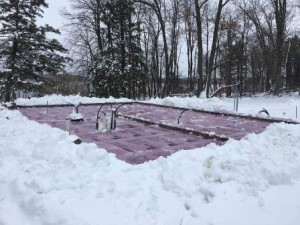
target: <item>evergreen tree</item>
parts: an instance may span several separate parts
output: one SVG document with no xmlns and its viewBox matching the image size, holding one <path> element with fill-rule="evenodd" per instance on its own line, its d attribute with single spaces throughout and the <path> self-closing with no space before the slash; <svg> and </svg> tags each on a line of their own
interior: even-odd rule
<svg viewBox="0 0 300 225">
<path fill-rule="evenodd" d="M 143 64 L 142 51 L 139 45 L 139 37 L 140 33 L 139 28 L 139 22 L 136 18 L 136 10 L 132 0 L 114 0 L 109 3 L 108 2 L 107 7 L 110 13 L 110 20 L 112 27 L 113 33 L 112 37 L 114 45 L 114 61 L 117 62 L 114 66 L 113 70 L 118 72 L 115 77 L 118 82 L 116 83 L 117 87 L 116 88 L 118 91 L 120 96 L 131 98 L 136 98 L 137 95 L 135 87 L 140 87 L 141 80 L 143 76 L 142 68 Z"/>
<path fill-rule="evenodd" d="M 126 97 L 133 98 L 145 96 L 145 84 L 142 84 L 145 76 L 144 74 L 145 61 L 143 57 L 143 52 L 140 39 L 141 33 L 141 19 L 136 11 L 138 11 L 132 0 L 73 0 L 72 5 L 75 10 L 71 13 L 64 13 L 70 22 L 70 31 L 71 35 L 70 40 L 72 49 L 75 53 L 75 61 L 83 72 L 81 73 L 88 77 L 89 86 L 91 95 L 101 97 Z"/>
<path fill-rule="evenodd" d="M 66 53 L 66 50 L 56 39 L 51 39 L 47 38 L 47 33 L 52 33 L 59 34 L 59 31 L 48 25 L 42 26 L 38 26 L 36 23 L 38 17 L 42 17 L 43 12 L 42 8 L 48 7 L 48 4 L 43 0 L 0 0 L 0 54 L 3 60 L 3 66 L 6 72 L 4 78 L 4 90 L 0 91 L 5 95 L 5 102 L 10 101 L 16 87 L 27 79 L 31 79 L 38 80 L 40 76 L 46 73 L 56 73 L 63 69 L 65 60 L 66 58 L 58 53 Z"/>
</svg>

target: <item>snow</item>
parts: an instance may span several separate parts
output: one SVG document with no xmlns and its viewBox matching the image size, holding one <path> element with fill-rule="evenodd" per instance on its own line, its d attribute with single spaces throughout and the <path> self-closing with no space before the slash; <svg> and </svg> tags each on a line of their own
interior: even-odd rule
<svg viewBox="0 0 300 225">
<path fill-rule="evenodd" d="M 298 92 L 296 92 L 289 95 L 284 95 L 280 97 L 259 95 L 251 97 L 244 97 L 239 99 L 239 104 L 237 113 L 234 109 L 234 98 L 218 98 L 216 97 L 207 99 L 194 97 L 189 98 L 173 97 L 151 99 L 144 102 L 172 106 L 174 106 L 187 108 L 202 109 L 210 111 L 221 111 L 245 115 L 260 116 L 265 117 L 267 116 L 259 113 L 264 107 L 268 111 L 271 117 L 296 120 L 300 122 L 300 96 Z M 55 95 L 46 95 L 46 96 L 39 98 L 34 97 L 29 99 L 23 98 L 19 98 L 14 102 L 18 105 L 22 105 L 26 106 L 35 105 L 42 105 L 69 104 L 78 105 L 80 101 L 82 104 L 88 103 L 100 103 L 111 102 L 109 103 L 118 102 L 130 102 L 130 99 L 122 98 L 117 99 L 112 97 L 108 98 L 82 97 L 78 95 L 69 96 Z M 298 114 L 296 117 L 296 108 L 297 107 Z"/>
<path fill-rule="evenodd" d="M 200 99 L 196 97 L 188 98 L 169 97 L 162 99 L 158 98 L 147 101 L 152 103 L 171 106 L 177 106 L 187 108 L 201 109 L 211 111 L 220 111 L 239 114 L 244 115 L 249 115 L 253 116 L 266 117 L 266 115 L 262 114 L 259 115 L 259 113 L 262 109 L 266 109 L 269 113 L 271 117 L 286 119 L 290 119 L 300 121 L 300 96 L 298 92 L 296 92 L 289 95 L 284 95 L 280 97 L 272 96 L 267 96 L 259 95 L 251 97 L 247 97 L 239 98 L 239 103 L 237 113 L 234 109 L 234 98 L 218 98 L 216 97 L 207 99 L 205 98 L 200 98 Z M 296 117 L 296 106 L 298 113 Z"/>
<path fill-rule="evenodd" d="M 112 225 L 121 224 L 166 225 L 170 224 L 187 225 L 266 225 L 298 225 L 300 220 L 300 125 L 291 125 L 282 123 L 272 124 L 261 134 L 250 134 L 240 141 L 230 140 L 222 147 L 212 144 L 204 148 L 178 152 L 168 157 L 138 165 L 131 165 L 119 160 L 113 155 L 93 144 L 84 143 L 77 145 L 72 142 L 78 138 L 67 132 L 28 120 L 17 111 L 10 111 L 1 107 L 0 112 L 0 225 L 56 225 L 60 224 L 69 225 Z M 293 118 L 291 107 L 299 104 L 299 96 L 244 98 L 240 100 L 240 111 L 248 114 L 257 113 L 263 106 L 273 115 Z M 152 100 L 150 102 L 179 106 L 233 111 L 233 99 L 168 98 Z M 68 97 L 56 96 L 49 96 L 45 98 L 25 100 L 20 98 L 17 103 L 29 104 L 49 102 L 49 104 L 69 102 L 93 102 L 122 101 L 118 99 L 90 99 L 77 96 Z"/>
<path fill-rule="evenodd" d="M 111 118 L 111 117 L 112 116 L 108 115 L 104 114 L 106 115 L 100 115 L 98 118 L 98 131 L 102 132 L 106 132 L 106 131 L 110 130 Z"/>
<path fill-rule="evenodd" d="M 82 114 L 81 113 L 77 113 L 74 108 L 72 112 L 68 117 L 68 119 L 73 120 L 83 120 L 84 118 Z"/>
<path fill-rule="evenodd" d="M 29 99 L 27 98 L 19 98 L 14 102 L 18 105 L 28 106 L 37 105 L 45 105 L 50 104 L 48 105 L 63 104 L 65 105 L 70 104 L 77 105 L 80 103 L 84 103 L 82 104 L 89 103 L 95 103 L 116 102 L 126 102 L 133 101 L 125 98 L 121 98 L 117 99 L 112 97 L 104 99 L 105 98 L 86 97 L 82 97 L 79 95 L 72 95 L 68 96 L 58 95 L 52 94 L 54 95 L 47 95 L 43 97 L 34 97 Z"/>
</svg>

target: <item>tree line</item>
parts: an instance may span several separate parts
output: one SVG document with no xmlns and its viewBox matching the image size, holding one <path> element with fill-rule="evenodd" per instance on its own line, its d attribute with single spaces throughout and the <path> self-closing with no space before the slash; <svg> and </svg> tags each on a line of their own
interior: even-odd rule
<svg viewBox="0 0 300 225">
<path fill-rule="evenodd" d="M 46 3 L 42 0 L 30 1 L 0 0 L 1 14 L 0 21 L 5 26 L 0 27 L 0 50 L 7 51 L 3 58 L 6 70 L 6 79 L 2 84 L 6 94 L 13 89 L 15 82 L 10 80 L 22 80 L 26 76 L 52 72 L 62 69 L 66 59 L 60 54 L 69 49 L 69 55 L 72 60 L 72 67 L 76 74 L 85 76 L 90 96 L 107 97 L 127 97 L 133 99 L 151 97 L 163 97 L 180 93 L 192 93 L 193 95 L 210 97 L 224 91 L 229 98 L 234 90 L 240 94 L 268 92 L 276 95 L 288 90 L 300 90 L 300 42 L 296 27 L 291 27 L 291 22 L 298 3 L 285 0 L 109 0 L 71 0 L 71 9 L 63 12 L 66 22 L 68 46 L 64 47 L 54 40 L 49 42 L 45 36 L 46 32 L 59 32 L 49 26 L 29 28 L 28 24 L 35 24 L 37 16 L 42 15 L 41 7 L 45 7 Z M 22 60 L 13 59 L 14 46 L 17 46 L 22 54 L 32 55 L 21 50 L 32 51 L 31 45 L 39 46 L 39 42 L 42 47 L 34 47 L 35 56 L 31 56 L 30 71 L 21 69 L 17 71 L 13 65 L 21 64 Z M 21 11 L 16 8 L 25 2 L 35 5 L 32 16 L 24 15 L 24 19 Z M 24 33 L 38 33 L 44 37 L 30 40 L 26 36 L 16 35 L 16 31 L 22 23 Z M 32 43 L 25 47 L 19 39 Z M 48 43 L 45 48 L 44 41 Z"/>
<path fill-rule="evenodd" d="M 291 5 L 285 0 L 145 0 L 115 0 L 111 1 L 99 0 L 72 0 L 73 10 L 65 13 L 71 38 L 69 40 L 73 50 L 74 64 L 83 75 L 88 75 L 91 93 L 95 95 L 136 98 L 157 96 L 162 97 L 182 92 L 190 92 L 198 96 L 203 92 L 208 98 L 219 88 L 223 85 L 227 96 L 231 96 L 231 91 L 236 87 L 241 94 L 246 93 L 266 92 L 278 94 L 286 90 L 294 90 L 300 87 L 299 60 L 299 39 L 296 32 L 289 27 L 293 14 Z M 179 62 L 184 58 L 186 62 L 186 70 L 182 70 Z M 187 77 L 187 82 L 183 83 L 181 77 Z"/>
</svg>

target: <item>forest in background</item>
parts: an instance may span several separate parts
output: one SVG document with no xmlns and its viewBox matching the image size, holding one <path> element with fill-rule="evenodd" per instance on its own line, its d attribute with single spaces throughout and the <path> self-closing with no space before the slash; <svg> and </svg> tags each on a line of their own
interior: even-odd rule
<svg viewBox="0 0 300 225">
<path fill-rule="evenodd" d="M 16 46 L 25 47 L 28 55 L 34 50 L 28 45 L 22 45 L 22 41 L 13 42 L 17 39 L 14 32 L 10 32 L 12 38 L 4 44 L 5 36 L 0 38 L 0 48 L 6 53 L 1 55 L 4 67 L 2 74 L 2 96 L 7 95 L 7 89 L 13 90 L 17 88 L 16 82 L 32 76 L 37 81 L 50 74 L 62 73 L 65 64 L 72 59 L 71 68 L 74 74 L 84 77 L 87 95 L 101 97 L 125 97 L 135 99 L 162 97 L 179 94 L 202 95 L 208 97 L 223 93 L 229 98 L 233 92 L 241 94 L 269 93 L 277 95 L 287 91 L 297 91 L 300 87 L 300 50 L 299 27 L 292 25 L 293 16 L 298 15 L 300 2 L 283 0 L 109 0 L 71 0 L 71 9 L 63 12 L 66 22 L 66 28 L 68 32 L 67 43 L 64 47 L 55 42 L 49 44 L 44 59 L 38 51 L 45 52 L 45 45 L 34 49 L 35 55 L 30 58 L 26 72 L 15 71 L 11 58 Z M 19 17 L 7 16 L 14 14 L 21 2 L 16 0 L 1 0 L 0 7 L 9 3 L 13 10 L 5 12 L 1 10 L 0 22 L 13 20 L 11 25 L 16 30 L 21 28 L 14 26 L 17 21 L 29 15 L 19 13 Z M 44 0 L 22 2 L 43 2 L 31 10 L 38 10 L 47 4 Z M 41 33 L 59 31 L 48 28 Z M 69 59 L 60 55 L 65 53 L 67 48 Z M 7 35 L 8 31 L 4 32 L 1 26 L 0 35 Z M 36 70 L 37 61 L 43 63 Z M 29 82 L 22 82 L 23 86 L 29 86 Z M 51 71 L 51 64 L 56 66 Z M 47 54 L 52 52 L 56 55 Z M 37 41 L 31 43 L 36 45 Z"/>
</svg>

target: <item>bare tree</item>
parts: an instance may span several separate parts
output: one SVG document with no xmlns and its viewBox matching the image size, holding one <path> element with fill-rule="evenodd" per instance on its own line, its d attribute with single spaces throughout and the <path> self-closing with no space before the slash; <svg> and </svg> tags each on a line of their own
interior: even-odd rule
<svg viewBox="0 0 300 225">
<path fill-rule="evenodd" d="M 271 89 L 271 85 L 273 82 L 274 66 L 272 61 L 276 46 L 275 45 L 275 34 L 274 36 L 275 29 L 273 21 L 274 21 L 274 14 L 270 13 L 269 8 L 265 3 L 261 2 L 261 0 L 249 0 L 251 1 L 242 0 L 238 5 L 238 6 L 246 17 L 252 22 L 255 29 L 253 33 L 254 35 L 253 41 L 257 43 L 261 49 L 262 57 L 264 61 L 264 66 L 263 68 L 265 72 L 264 82 L 264 91 L 269 92 Z"/>
<path fill-rule="evenodd" d="M 170 72 L 169 57 L 169 53 L 167 41 L 166 26 L 166 21 L 164 17 L 163 7 L 163 3 L 162 0 L 153 0 L 153 2 L 142 0 L 133 0 L 136 2 L 141 3 L 145 5 L 150 7 L 155 13 L 157 17 L 161 27 L 162 34 L 164 47 L 165 69 L 165 81 L 162 92 L 161 93 L 161 97 L 166 96 L 164 95 L 169 95 L 170 91 Z"/>
<path fill-rule="evenodd" d="M 215 60 L 215 56 L 217 48 L 217 42 L 218 38 L 219 30 L 220 23 L 222 10 L 224 7 L 230 0 L 222 1 L 224 0 L 219 0 L 219 1 L 216 14 L 213 36 L 213 39 L 211 49 L 208 66 L 208 70 L 206 86 L 206 97 L 209 98 L 210 89 L 212 74 Z"/>
<path fill-rule="evenodd" d="M 286 30 L 287 8 L 287 1 L 285 0 L 270 0 L 274 10 L 276 25 L 276 65 L 274 81 L 274 94 L 278 94 L 281 88 L 283 88 L 283 83 L 285 72 L 284 59 L 283 55 L 284 51 L 285 35 Z"/>
<path fill-rule="evenodd" d="M 180 28 L 180 19 L 179 4 L 179 0 L 175 0 L 171 2 L 171 8 L 170 27 L 170 32 L 169 36 L 170 42 L 170 57 L 169 61 L 170 71 L 170 92 L 176 93 L 178 84 L 179 76 L 178 62 L 179 48 Z"/>
<path fill-rule="evenodd" d="M 185 35 L 187 50 L 187 59 L 188 67 L 187 76 L 188 74 L 187 81 L 188 91 L 190 92 L 194 91 L 195 82 L 194 81 L 194 59 L 195 41 L 196 43 L 195 36 L 195 32 L 196 34 L 197 30 L 195 27 L 195 21 L 193 5 L 192 0 L 183 0 L 182 3 L 182 7 L 184 22 L 184 30 L 183 32 Z"/>
<path fill-rule="evenodd" d="M 208 0 L 202 0 L 201 4 L 200 2 L 199 4 L 199 0 L 194 0 L 196 14 L 197 32 L 197 45 L 198 49 L 197 64 L 197 77 L 198 83 L 197 96 L 199 97 L 203 87 L 203 54 L 202 27 L 202 17 L 201 10 L 204 5 Z"/>
<path fill-rule="evenodd" d="M 205 87 L 205 96 L 210 97 L 210 92 L 224 85 L 230 88 L 225 88 L 227 97 L 231 95 L 231 88 L 238 88 L 241 95 L 246 91 L 272 91 L 277 94 L 283 87 L 285 74 L 285 64 L 288 54 L 286 19 L 288 14 L 286 8 L 287 0 L 236 0 L 231 2 L 237 2 L 235 10 L 224 11 L 224 7 L 228 4 L 230 0 L 129 0 L 72 0 L 76 5 L 75 9 L 76 13 L 66 14 L 72 28 L 70 40 L 75 49 L 71 52 L 76 56 L 75 64 L 91 77 L 94 81 L 93 86 L 98 84 L 99 95 L 104 89 L 106 95 L 123 96 L 134 98 L 147 95 L 151 97 L 157 96 L 164 97 L 182 91 L 196 92 L 198 97 Z M 185 37 L 187 53 L 187 79 L 180 79 L 180 64 L 179 60 L 183 37 Z M 187 82 L 188 88 L 184 87 L 180 82 Z M 276 59 L 276 66 L 272 63 Z M 236 87 L 235 83 L 242 83 Z"/>
</svg>

